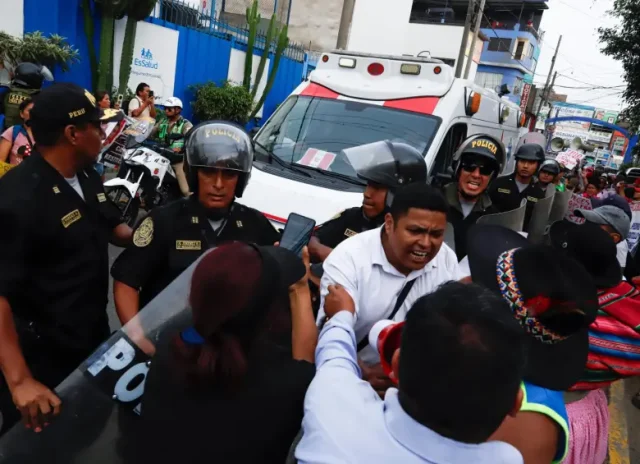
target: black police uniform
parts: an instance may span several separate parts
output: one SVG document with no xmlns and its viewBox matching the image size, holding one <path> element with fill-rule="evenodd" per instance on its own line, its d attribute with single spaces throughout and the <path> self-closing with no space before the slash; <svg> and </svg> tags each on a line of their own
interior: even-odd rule
<svg viewBox="0 0 640 464">
<path fill-rule="evenodd" d="M 489 195 L 495 207 L 501 212 L 510 211 L 519 208 L 523 199 L 527 199 L 527 203 L 524 224 L 525 231 L 532 214 L 534 205 L 541 199 L 545 198 L 545 191 L 540 188 L 536 183 L 532 182 L 521 192 L 519 190 L 515 180 L 516 173 L 496 179 L 492 184 L 489 190 Z"/>
<path fill-rule="evenodd" d="M 235 202 L 230 212 L 215 232 L 207 217 L 205 211 L 194 195 L 189 198 L 176 201 L 154 210 L 139 224 L 134 234 L 133 245 L 129 246 L 117 259 L 111 269 L 111 274 L 114 279 L 140 291 L 140 308 L 142 308 L 194 262 L 207 250 L 227 241 L 244 241 L 266 246 L 271 245 L 279 240 L 279 234 L 263 214 L 256 210 Z"/>
<path fill-rule="evenodd" d="M 335 217 L 321 225 L 314 233 L 314 236 L 324 245 L 331 248 L 337 247 L 341 242 L 350 237 L 358 234 L 381 226 L 384 222 L 384 214 L 380 214 L 376 218 L 370 219 L 366 217 L 361 207 L 355 207 L 343 211 Z"/>
<path fill-rule="evenodd" d="M 446 200 L 450 207 L 446 221 L 454 227 L 455 252 L 459 261 L 463 259 L 467 254 L 466 247 L 466 242 L 468 230 L 484 215 L 499 213 L 498 209 L 493 205 L 489 195 L 485 192 L 477 200 L 472 210 L 466 218 L 463 214 L 458 192 L 458 183 L 450 183 L 445 187 L 444 192 Z"/>
<path fill-rule="evenodd" d="M 0 295 L 8 299 L 12 309 L 22 351 L 35 379 L 53 389 L 82 362 L 110 333 L 106 311 L 108 288 L 108 244 L 114 228 L 121 223 L 118 208 L 106 198 L 99 175 L 90 167 L 76 174 L 84 195 L 84 200 L 55 169 L 35 151 L 31 156 L 0 179 L 0 244 Z M 6 386 L 0 394 L 0 408 L 7 422 L 18 419 L 7 415 L 16 411 Z"/>
</svg>

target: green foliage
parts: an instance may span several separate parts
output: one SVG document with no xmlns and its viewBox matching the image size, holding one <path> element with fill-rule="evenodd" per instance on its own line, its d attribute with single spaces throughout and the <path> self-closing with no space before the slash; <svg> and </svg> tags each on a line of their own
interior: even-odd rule
<svg viewBox="0 0 640 464">
<path fill-rule="evenodd" d="M 113 48 L 115 20 L 123 17 L 127 4 L 127 0 L 95 0 L 95 4 L 99 8 L 101 16 L 100 56 L 98 67 L 97 88 L 111 88 L 113 79 Z"/>
<path fill-rule="evenodd" d="M 242 125 L 246 124 L 253 105 L 253 101 L 250 92 L 243 86 L 235 86 L 226 81 L 220 85 L 210 82 L 192 87 L 195 94 L 195 100 L 191 103 L 196 117 L 200 120 L 222 120 L 234 122 Z"/>
<path fill-rule="evenodd" d="M 624 76 L 627 86 L 622 95 L 628 105 L 626 111 L 632 130 L 636 130 L 640 125 L 640 61 L 638 57 L 640 53 L 640 6 L 639 0 L 615 0 L 612 11 L 608 13 L 619 20 L 619 25 L 613 28 L 599 28 L 598 32 L 603 46 L 601 50 L 604 54 L 612 57 L 622 63 L 624 71 Z"/>
<path fill-rule="evenodd" d="M 253 59 L 253 51 L 256 37 L 260 23 L 261 17 L 258 11 L 258 0 L 254 0 L 252 6 L 246 10 L 246 19 L 249 31 L 245 63 L 243 85 L 247 91 L 250 91 Z"/>
<path fill-rule="evenodd" d="M 266 100 L 266 99 L 274 84 L 281 57 L 289 43 L 288 36 L 288 27 L 286 26 L 280 30 L 274 58 L 273 65 L 266 84 L 264 91 L 262 95 L 256 104 L 250 116 L 250 119 L 254 118 Z"/>
<path fill-rule="evenodd" d="M 79 61 L 79 51 L 67 43 L 65 38 L 55 34 L 47 36 L 38 31 L 24 35 L 22 39 L 16 38 L 6 33 L 0 32 L 0 58 L 13 67 L 22 62 L 32 62 L 44 65 L 53 70 L 57 64 L 65 72 L 69 70 L 71 65 Z"/>
</svg>

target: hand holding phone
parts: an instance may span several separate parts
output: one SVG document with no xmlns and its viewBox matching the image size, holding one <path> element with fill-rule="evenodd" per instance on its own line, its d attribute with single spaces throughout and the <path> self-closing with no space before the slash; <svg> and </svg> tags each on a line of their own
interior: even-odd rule
<svg viewBox="0 0 640 464">
<path fill-rule="evenodd" d="M 292 212 L 289 216 L 280 241 L 280 247 L 288 249 L 296 254 L 297 256 L 302 257 L 302 250 L 309 242 L 316 224 L 314 220 Z"/>
</svg>

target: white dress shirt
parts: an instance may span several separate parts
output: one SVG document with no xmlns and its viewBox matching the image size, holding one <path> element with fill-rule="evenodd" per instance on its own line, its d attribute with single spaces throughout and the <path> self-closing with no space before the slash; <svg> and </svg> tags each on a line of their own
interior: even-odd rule
<svg viewBox="0 0 640 464">
<path fill-rule="evenodd" d="M 355 464 L 359 463 L 376 464 L 416 464 L 420 463 L 439 464 L 522 464 L 523 460 L 518 450 L 507 443 L 496 441 L 479 444 L 465 444 L 444 437 L 417 422 L 403 411 L 398 399 L 398 389 L 389 388 L 383 401 L 366 381 L 361 380 L 357 359 L 355 334 L 353 330 L 354 316 L 346 311 L 341 311 L 328 321 L 321 332 L 316 350 L 316 375 L 307 392 L 304 405 L 303 436 L 296 449 L 295 454 L 299 464 Z"/>
<path fill-rule="evenodd" d="M 321 303 L 318 318 L 319 326 L 324 319 L 324 300 L 328 292 L 328 285 L 338 284 L 345 288 L 354 300 L 356 308 L 356 316 L 355 331 L 358 342 L 368 337 L 369 331 L 375 323 L 388 317 L 393 310 L 399 294 L 406 283 L 412 280 L 417 279 L 393 320 L 398 321 L 404 320 L 407 312 L 418 298 L 436 290 L 439 285 L 448 281 L 461 279 L 455 252 L 444 243 L 435 258 L 422 269 L 405 276 L 389 263 L 383 250 L 381 236 L 382 228 L 377 228 L 354 236 L 344 241 L 333 250 L 323 264 L 324 273 L 321 282 Z M 371 364 L 380 362 L 378 353 L 368 345 L 360 353 L 361 360 Z"/>
<path fill-rule="evenodd" d="M 616 245 L 617 253 L 617 259 L 623 271 L 626 266 L 627 256 L 629 251 L 628 244 L 627 240 L 622 240 Z"/>
</svg>

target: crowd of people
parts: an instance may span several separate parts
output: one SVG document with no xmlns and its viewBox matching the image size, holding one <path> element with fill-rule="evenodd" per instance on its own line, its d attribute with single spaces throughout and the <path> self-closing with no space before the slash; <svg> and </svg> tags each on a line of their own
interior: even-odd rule
<svg viewBox="0 0 640 464">
<path fill-rule="evenodd" d="M 0 257 L 0 407 L 3 433 L 21 418 L 27 427 L 43 433 L 64 407 L 54 388 L 111 335 L 106 312 L 109 242 L 125 248 L 111 268 L 117 314 L 129 337 L 152 359 L 138 420 L 136 462 L 210 462 L 212 448 L 219 462 L 318 463 L 540 463 L 601 464 L 606 460 L 609 422 L 606 389 L 611 383 L 640 373 L 635 351 L 640 343 L 640 295 L 633 251 L 627 246 L 632 216 L 629 204 L 637 188 L 631 179 L 610 179 L 595 168 L 567 170 L 535 143 L 525 143 L 516 149 L 514 174 L 499 177 L 509 158 L 501 141 L 481 133 L 463 141 L 453 156 L 452 178 L 442 189 L 428 184 L 428 167 L 421 152 L 399 141 L 380 141 L 342 151 L 365 185 L 362 207 L 347 210 L 318 227 L 301 258 L 279 245 L 280 235 L 262 213 L 240 203 L 254 163 L 253 141 L 241 127 L 221 121 L 206 122 L 193 126 L 181 116 L 182 102 L 174 97 L 165 104 L 166 119 L 157 123 L 153 134 L 184 155 L 184 198 L 153 210 L 133 229 L 122 223 L 119 209 L 107 198 L 95 166 L 102 144 L 102 125 L 112 104 L 108 94 L 94 95 L 72 84 L 53 84 L 23 107 L 24 129 L 32 152 L 0 180 L 0 239 L 6 247 Z M 189 285 L 190 318 L 173 321 L 155 337 L 148 337 L 136 315 L 196 261 Z M 567 190 L 586 195 L 592 207 L 569 212 L 581 221 L 553 222 L 543 243 L 534 243 L 526 236 L 537 202 Z M 127 109 L 134 118 L 156 113 L 149 87 L 142 83 Z M 521 209 L 523 230 L 484 223 L 484 217 Z"/>
</svg>

